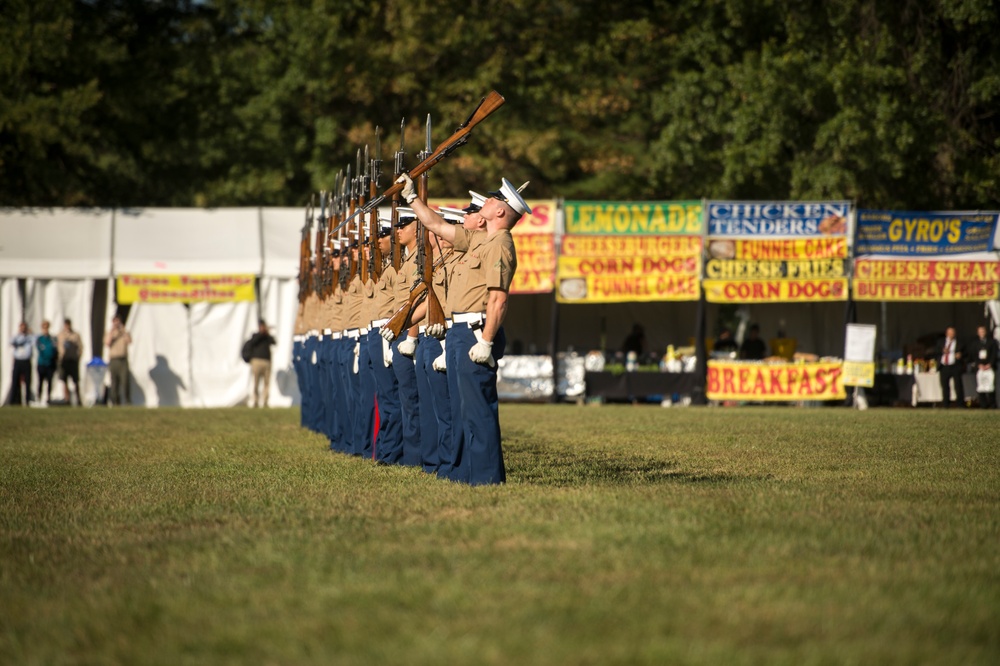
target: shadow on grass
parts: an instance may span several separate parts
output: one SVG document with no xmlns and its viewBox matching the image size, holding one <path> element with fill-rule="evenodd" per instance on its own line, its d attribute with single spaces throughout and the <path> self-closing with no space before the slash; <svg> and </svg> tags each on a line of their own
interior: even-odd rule
<svg viewBox="0 0 1000 666">
<path fill-rule="evenodd" d="M 562 447 L 520 443 L 512 443 L 507 451 L 507 472 L 510 479 L 533 485 L 555 487 L 567 487 L 590 484 L 635 486 L 669 483 L 700 484 L 726 486 L 768 480 L 769 476 L 732 474 L 727 472 L 706 473 L 681 470 L 678 463 L 628 454 L 615 455 L 601 450 L 586 449 L 574 450 Z"/>
</svg>

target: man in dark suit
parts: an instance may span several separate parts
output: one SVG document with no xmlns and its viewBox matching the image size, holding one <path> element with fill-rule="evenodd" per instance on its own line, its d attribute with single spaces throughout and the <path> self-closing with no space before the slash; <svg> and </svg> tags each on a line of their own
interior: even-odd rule
<svg viewBox="0 0 1000 666">
<path fill-rule="evenodd" d="M 963 369 L 965 365 L 964 354 L 964 346 L 957 340 L 955 327 L 949 326 L 946 330 L 944 338 L 939 341 L 935 349 L 936 358 L 939 365 L 939 378 L 941 386 L 944 407 L 948 409 L 951 405 L 951 394 L 949 383 L 953 379 L 958 407 L 964 407 L 964 390 L 962 380 Z"/>
</svg>

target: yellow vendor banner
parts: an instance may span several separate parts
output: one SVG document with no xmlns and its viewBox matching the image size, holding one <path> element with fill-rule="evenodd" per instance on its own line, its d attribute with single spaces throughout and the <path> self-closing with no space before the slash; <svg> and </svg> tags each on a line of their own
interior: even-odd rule
<svg viewBox="0 0 1000 666">
<path fill-rule="evenodd" d="M 690 301 L 699 299 L 698 279 L 701 269 L 701 237 L 683 236 L 567 236 L 563 237 L 562 252 L 558 260 L 557 300 L 561 303 L 576 303 L 662 301 Z"/>
<path fill-rule="evenodd" d="M 117 300 L 119 304 L 146 303 L 235 302 L 247 301 L 251 302 L 255 300 L 254 275 L 250 274 L 238 275 L 122 275 L 117 278 Z"/>
<path fill-rule="evenodd" d="M 847 300 L 848 284 L 846 277 L 826 279 L 802 280 L 775 279 L 769 280 L 758 279 L 750 280 L 714 280 L 706 279 L 703 283 L 706 300 L 715 303 L 753 303 L 840 301 Z"/>
<path fill-rule="evenodd" d="M 857 301 L 984 301 L 998 299 L 1000 276 L 1000 263 L 993 261 L 928 260 L 897 260 L 857 259 L 854 268 L 853 293 Z"/>
<path fill-rule="evenodd" d="M 846 394 L 842 380 L 842 362 L 760 364 L 709 360 L 708 365 L 706 395 L 712 400 L 763 401 L 810 401 L 843 400 Z"/>
</svg>

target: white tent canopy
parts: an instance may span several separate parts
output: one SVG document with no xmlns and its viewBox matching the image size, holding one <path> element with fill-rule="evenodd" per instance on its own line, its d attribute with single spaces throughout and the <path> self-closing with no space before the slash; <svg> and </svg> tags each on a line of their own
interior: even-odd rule
<svg viewBox="0 0 1000 666">
<path fill-rule="evenodd" d="M 255 208 L 188 209 L 183 208 L 169 209 L 150 208 L 119 211 L 115 214 L 114 236 L 114 275 L 133 274 L 250 274 L 259 275 L 262 267 L 262 257 L 259 210 Z"/>
<path fill-rule="evenodd" d="M 113 212 L 109 210 L 61 209 L 5 209 L 0 212 L 0 276 L 23 278 L 107 278 L 111 272 L 111 245 Z"/>
<path fill-rule="evenodd" d="M 294 208 L 267 208 L 261 210 L 261 223 L 263 242 L 263 259 L 262 276 L 271 277 L 297 279 L 299 261 L 301 230 L 305 221 L 303 210 Z"/>
</svg>

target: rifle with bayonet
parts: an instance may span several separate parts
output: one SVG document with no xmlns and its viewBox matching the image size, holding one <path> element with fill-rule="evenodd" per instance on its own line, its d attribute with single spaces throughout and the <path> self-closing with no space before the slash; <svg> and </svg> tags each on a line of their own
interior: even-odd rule
<svg viewBox="0 0 1000 666">
<path fill-rule="evenodd" d="M 338 174 L 331 192 L 329 211 L 329 221 L 327 227 L 327 235 L 324 241 L 325 254 L 324 273 L 324 290 L 323 299 L 328 298 L 334 292 L 334 284 L 339 281 L 339 275 L 335 275 L 334 266 L 334 246 L 336 242 L 333 235 L 330 231 L 338 225 L 340 217 L 339 210 L 339 185 L 340 175 Z"/>
<path fill-rule="evenodd" d="M 433 278 L 433 250 L 430 237 L 430 231 L 421 223 L 417 230 L 422 232 L 422 242 L 423 252 L 421 268 L 423 282 L 428 286 L 426 299 L 427 303 L 426 326 L 439 324 L 443 326 L 445 322 L 444 312 L 437 295 L 431 287 Z M 418 185 L 418 196 L 425 205 L 428 200 L 428 175 L 425 171 L 421 176 Z M 431 132 L 431 117 L 428 113 L 426 124 L 424 160 L 431 152 L 432 147 Z"/>
<path fill-rule="evenodd" d="M 369 231 L 371 238 L 370 271 L 373 281 L 377 281 L 381 278 L 383 261 L 379 240 L 379 212 L 377 207 L 371 209 L 369 216 Z M 378 183 L 381 173 L 381 164 L 380 127 L 376 127 L 376 135 L 375 152 L 370 164 L 369 197 L 374 198 L 377 194 Z"/>
<path fill-rule="evenodd" d="M 306 207 L 305 216 L 305 221 L 301 231 L 300 244 L 299 287 L 299 292 L 298 297 L 300 304 L 305 302 L 311 289 L 311 259 L 310 236 L 314 213 L 314 207 L 315 199 L 312 195 Z"/>
<path fill-rule="evenodd" d="M 461 146 L 466 144 L 473 129 L 491 115 L 503 105 L 505 101 L 502 95 L 495 91 L 491 91 L 480 103 L 467 120 L 444 142 L 409 172 L 410 177 L 414 179 L 431 169 Z M 340 224 L 346 224 L 353 219 L 355 215 L 368 212 L 379 205 L 387 198 L 401 192 L 403 187 L 402 183 L 395 182 L 381 194 L 368 201 L 364 207 L 360 207 Z"/>
<path fill-rule="evenodd" d="M 367 284 L 371 276 L 369 271 L 370 265 L 370 253 L 365 257 L 366 244 L 368 240 L 366 236 L 366 221 L 363 214 L 356 223 L 359 233 L 359 255 L 362 284 Z M 366 159 L 364 163 L 364 172 L 361 167 L 362 163 L 361 148 L 357 152 L 357 170 L 358 174 L 357 205 L 359 210 L 365 210 L 369 172 L 369 166 Z"/>
<path fill-rule="evenodd" d="M 327 195 L 326 191 L 320 191 L 320 205 L 321 211 L 315 239 L 315 258 L 313 268 L 313 293 L 320 297 L 323 288 L 321 271 L 323 267 L 323 243 L 326 232 L 326 209 Z"/>
<path fill-rule="evenodd" d="M 390 219 L 394 231 L 392 237 L 392 267 L 398 272 L 401 265 L 401 246 L 395 231 L 398 220 L 398 209 L 401 198 L 398 192 L 391 197 L 391 215 Z M 400 177 L 404 171 L 405 141 L 405 118 L 401 120 L 400 131 L 400 143 L 399 148 L 395 154 L 393 177 L 393 181 Z"/>
<path fill-rule="evenodd" d="M 355 182 L 352 178 L 350 165 L 348 164 L 345 180 L 347 215 L 346 219 L 340 223 L 341 228 L 351 220 L 355 214 L 356 209 L 355 188 Z M 358 261 L 352 246 L 352 228 L 349 224 L 345 230 L 346 240 L 350 263 L 347 281 L 351 283 L 358 272 Z M 353 228 L 356 232 L 356 223 Z"/>
</svg>

